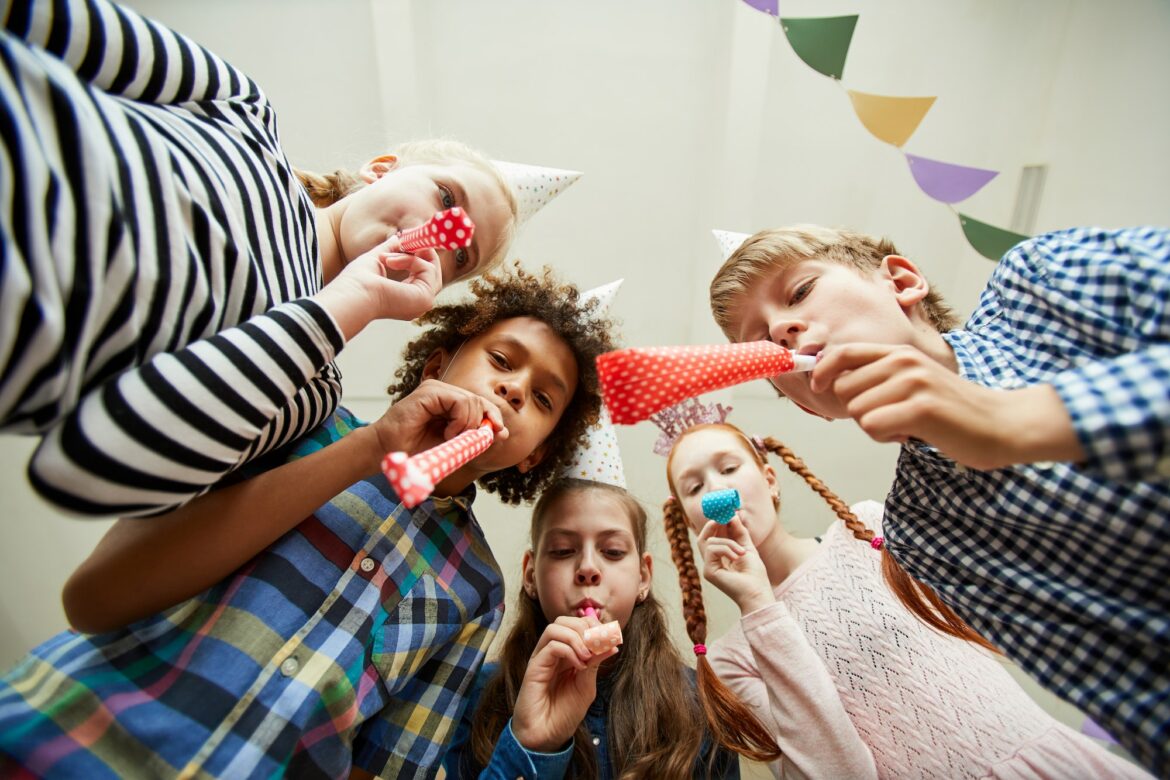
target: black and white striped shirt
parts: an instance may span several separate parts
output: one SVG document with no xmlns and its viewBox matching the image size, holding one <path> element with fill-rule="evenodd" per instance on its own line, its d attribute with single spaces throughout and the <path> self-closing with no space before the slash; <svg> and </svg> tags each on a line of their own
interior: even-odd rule
<svg viewBox="0 0 1170 780">
<path fill-rule="evenodd" d="M 38 493 L 63 509 L 88 514 L 147 514 L 173 507 L 204 491 L 240 464 L 302 435 L 326 418 L 340 398 L 340 376 L 331 362 L 344 341 L 330 315 L 306 298 L 321 288 L 313 207 L 280 147 L 273 109 L 260 89 L 245 75 L 183 36 L 105 0 L 6 0 L 0 44 L 0 129 L 4 158 L 0 162 L 0 431 L 45 434 L 28 470 Z"/>
</svg>

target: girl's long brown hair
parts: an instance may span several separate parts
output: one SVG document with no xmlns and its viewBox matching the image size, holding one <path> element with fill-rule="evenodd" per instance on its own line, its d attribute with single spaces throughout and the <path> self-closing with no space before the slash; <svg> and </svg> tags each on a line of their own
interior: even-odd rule
<svg viewBox="0 0 1170 780">
<path fill-rule="evenodd" d="M 617 777 L 692 777 L 704 734 L 700 706 L 684 676 L 684 663 L 670 636 L 663 607 L 651 593 L 636 606 L 623 632 L 624 643 L 619 653 L 602 670 L 611 676 L 613 694 L 610 704 L 607 739 L 614 772 Z M 510 718 L 530 657 L 547 624 L 538 601 L 521 590 L 516 601 L 517 619 L 504 644 L 498 672 L 486 685 L 471 727 L 471 753 L 480 766 L 487 766 L 500 734 Z M 544 492 L 534 509 L 530 541 L 533 550 L 538 552 L 545 521 L 558 502 L 574 494 L 597 489 L 614 498 L 629 515 L 639 557 L 646 550 L 647 514 L 625 490 L 604 484 L 574 479 L 561 479 Z M 593 778 L 598 776 L 597 756 L 583 722 L 574 733 L 570 777 Z"/>
<path fill-rule="evenodd" d="M 901 603 L 914 615 L 929 626 L 945 634 L 965 640 L 998 654 L 999 650 L 975 631 L 928 586 L 911 577 L 883 545 L 881 550 L 883 578 Z M 876 535 L 849 508 L 847 504 L 814 475 L 801 458 L 775 438 L 767 437 L 761 440 L 765 450 L 778 456 L 792 472 L 798 475 L 819 495 L 826 501 L 856 539 L 871 542 Z M 762 466 L 766 463 L 764 456 L 740 429 L 728 423 L 699 425 L 687 430 L 678 440 L 694 431 L 709 428 L 723 429 L 738 435 L 757 463 Z M 670 475 L 670 458 L 666 469 L 673 502 L 668 501 L 668 507 L 672 504 L 685 534 L 687 528 Z M 690 537 L 683 537 L 689 555 L 690 549 Z M 668 537 L 671 521 L 667 519 Z M 683 577 L 680 566 L 680 583 Z"/>
</svg>

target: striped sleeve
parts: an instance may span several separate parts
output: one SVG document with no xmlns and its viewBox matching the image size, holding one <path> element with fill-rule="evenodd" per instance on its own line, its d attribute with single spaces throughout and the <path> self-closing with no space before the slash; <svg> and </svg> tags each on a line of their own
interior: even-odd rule
<svg viewBox="0 0 1170 780">
<path fill-rule="evenodd" d="M 163 354 L 93 390 L 46 434 L 29 465 L 29 479 L 41 497 L 69 512 L 90 515 L 146 516 L 173 508 L 201 494 L 246 460 L 293 440 L 322 422 L 336 407 L 340 394 L 339 376 L 330 363 L 343 345 L 341 333 L 326 311 L 307 299 L 283 304 L 236 327 L 172 353 Z"/>
<path fill-rule="evenodd" d="M 260 90 L 245 74 L 184 36 L 129 9 L 104 0 L 4 0 L 4 28 L 13 35 L 59 59 L 74 71 L 80 79 L 107 93 L 143 103 L 174 104 L 190 101 L 232 100 L 263 101 Z"/>
</svg>

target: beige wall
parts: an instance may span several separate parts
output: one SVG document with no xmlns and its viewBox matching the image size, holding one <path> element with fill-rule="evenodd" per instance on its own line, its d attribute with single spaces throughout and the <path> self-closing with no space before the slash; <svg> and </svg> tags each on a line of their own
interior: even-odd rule
<svg viewBox="0 0 1170 780">
<path fill-rule="evenodd" d="M 875 140 L 858 122 L 842 89 L 798 61 L 775 22 L 735 0 L 557 3 L 534 0 L 335 0 L 325 3 L 302 0 L 139 0 L 130 4 L 193 36 L 248 71 L 273 97 L 289 157 L 310 170 L 356 165 L 401 139 L 453 134 L 501 158 L 583 170 L 587 174 L 522 233 L 513 253 L 530 264 L 551 263 L 584 287 L 626 278 L 614 307 L 630 344 L 705 343 L 720 340 L 706 309 L 706 286 L 719 260 L 710 228 L 750 232 L 768 225 L 808 221 L 889 234 L 966 315 L 993 266 L 967 246 L 952 211 L 918 191 L 899 152 Z M 987 222 L 1008 225 L 1021 165 L 1048 164 L 1048 184 L 1039 212 L 1038 231 L 1091 222 L 1108 226 L 1165 221 L 1170 209 L 1170 107 L 1164 81 L 1170 70 L 1170 6 L 1161 0 L 1053 0 L 857 1 L 785 0 L 786 16 L 860 14 L 843 80 L 849 88 L 891 95 L 938 95 L 938 101 L 905 149 L 914 154 L 1002 171 L 1000 176 L 960 208 Z M 61 518 L 31 495 L 22 470 L 33 443 L 5 436 L 0 439 L 0 665 L 9 665 L 35 643 L 65 626 L 57 598 L 64 578 L 98 539 L 106 523 Z M 747 386 L 715 396 L 736 406 L 733 420 L 750 429 L 783 437 L 849 502 L 885 496 L 897 449 L 872 443 L 848 423 L 816 421 L 775 400 L 765 387 Z M 341 359 L 348 403 L 367 419 L 384 411 L 383 390 L 410 325 L 376 325 L 350 345 Z M 650 452 L 653 430 L 640 426 L 619 431 L 632 491 L 654 512 L 665 492 L 662 460 Z M 514 590 L 528 514 L 485 497 L 478 511 Z M 833 516 L 802 484 L 784 479 L 785 523 L 805 534 L 823 531 Z M 677 584 L 661 532 L 655 529 L 656 589 L 670 603 L 677 603 Z M 738 618 L 727 599 L 709 592 L 713 637 Z M 1037 692 L 1058 717 L 1079 727 L 1077 712 Z"/>
</svg>

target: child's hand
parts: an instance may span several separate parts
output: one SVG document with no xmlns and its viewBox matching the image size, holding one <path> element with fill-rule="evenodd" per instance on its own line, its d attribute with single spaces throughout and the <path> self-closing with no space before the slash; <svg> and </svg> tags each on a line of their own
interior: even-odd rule
<svg viewBox="0 0 1170 780">
<path fill-rule="evenodd" d="M 327 310 L 337 322 L 347 340 L 357 334 L 373 319 L 412 320 L 433 308 L 435 297 L 442 288 L 442 273 L 438 255 L 432 250 L 422 250 L 419 255 L 398 253 L 399 239 L 395 236 L 348 263 L 334 279 L 312 298 Z"/>
<path fill-rule="evenodd" d="M 478 428 L 486 417 L 491 422 L 497 440 L 507 439 L 508 435 L 499 407 L 489 399 L 458 387 L 433 379 L 423 381 L 414 391 L 392 405 L 382 417 L 371 425 L 378 442 L 378 464 L 387 452 L 400 451 L 412 455 L 441 443 L 465 431 Z"/>
<path fill-rule="evenodd" d="M 765 567 L 751 539 L 750 534 L 737 514 L 725 527 L 711 520 L 705 525 L 697 538 L 704 565 L 704 578 L 710 582 L 735 601 L 742 614 L 747 614 L 774 602 L 775 598 Z"/>
<path fill-rule="evenodd" d="M 1084 455 L 1067 410 L 1053 386 L 1040 385 L 1014 390 L 989 389 L 968 381 L 924 353 L 912 347 L 871 344 L 851 344 L 827 351 L 814 370 L 811 379 L 814 393 L 830 388 L 866 433 L 878 442 L 906 442 L 911 437 L 926 441 L 957 462 L 980 470 L 1045 460 L 1083 461 Z"/>
<path fill-rule="evenodd" d="M 580 618 L 564 615 L 546 627 L 529 662 L 513 711 L 512 727 L 517 740 L 527 749 L 539 752 L 557 752 L 568 742 L 583 719 L 596 694 L 596 678 L 599 665 L 619 651 L 616 646 L 594 656 L 582 637 L 587 628 L 602 625 L 595 617 Z"/>
</svg>

